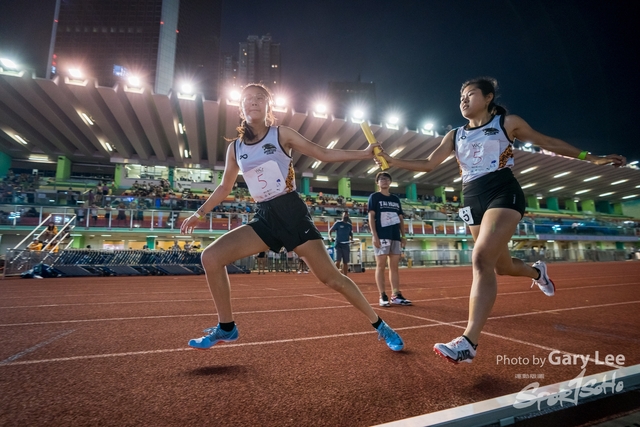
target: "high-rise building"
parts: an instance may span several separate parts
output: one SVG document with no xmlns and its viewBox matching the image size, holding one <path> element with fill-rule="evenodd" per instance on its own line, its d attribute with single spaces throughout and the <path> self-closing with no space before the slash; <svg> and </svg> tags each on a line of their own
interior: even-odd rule
<svg viewBox="0 0 640 427">
<path fill-rule="evenodd" d="M 220 34 L 222 15 L 222 0 L 180 0 L 175 68 L 175 79 L 177 86 L 182 81 L 186 80 L 191 82 L 197 92 L 204 94 L 205 98 L 213 100 L 217 98 L 220 55 Z"/>
<path fill-rule="evenodd" d="M 280 78 L 281 74 L 280 69 L 280 43 L 273 43 L 271 34 L 260 37 L 256 36 L 248 36 L 247 41 L 239 43 L 238 74 L 237 79 L 240 85 L 257 82 L 264 84 L 275 92 L 281 83 Z"/>
<path fill-rule="evenodd" d="M 111 86 L 131 75 L 135 75 L 149 83 L 156 93 L 165 94 L 181 80 L 190 79 L 197 90 L 210 97 L 216 93 L 218 72 L 219 38 L 221 18 L 221 0 L 58 0 L 59 6 L 57 29 L 53 39 L 52 75 L 67 75 L 70 68 L 80 68 L 87 77 L 96 79 L 101 86 Z"/>
<path fill-rule="evenodd" d="M 237 59 L 233 55 L 229 53 L 222 54 L 221 65 L 220 84 L 220 88 L 221 92 L 227 91 L 236 88 L 240 86 L 238 79 L 238 63 Z"/>
</svg>

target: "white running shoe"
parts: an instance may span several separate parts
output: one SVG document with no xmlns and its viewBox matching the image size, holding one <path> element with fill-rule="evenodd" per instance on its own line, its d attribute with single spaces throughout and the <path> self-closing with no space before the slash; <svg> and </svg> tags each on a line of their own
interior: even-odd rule
<svg viewBox="0 0 640 427">
<path fill-rule="evenodd" d="M 409 306 L 413 303 L 409 300 L 404 298 L 400 292 L 396 293 L 398 294 L 392 295 L 391 302 L 391 304 Z"/>
<path fill-rule="evenodd" d="M 476 354 L 476 350 L 463 335 L 445 344 L 441 343 L 434 344 L 433 351 L 450 362 L 457 364 L 461 362 L 471 363 Z"/>
<path fill-rule="evenodd" d="M 389 307 L 390 305 L 389 299 L 387 295 L 384 293 L 383 293 L 380 298 L 379 301 L 379 306 L 384 307 Z"/>
<path fill-rule="evenodd" d="M 555 286 L 552 280 L 548 277 L 546 264 L 542 261 L 537 261 L 532 266 L 540 271 L 540 279 L 533 279 L 531 287 L 537 285 L 544 294 L 548 296 L 553 296 L 555 292 Z"/>
</svg>

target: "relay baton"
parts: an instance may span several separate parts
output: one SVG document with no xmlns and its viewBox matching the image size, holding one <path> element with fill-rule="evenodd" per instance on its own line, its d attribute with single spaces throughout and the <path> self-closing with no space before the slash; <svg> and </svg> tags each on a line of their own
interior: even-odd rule
<svg viewBox="0 0 640 427">
<path fill-rule="evenodd" d="M 361 127 L 369 144 L 376 144 L 377 142 L 367 122 L 361 122 Z M 378 147 L 374 147 L 374 153 L 381 164 L 381 170 L 386 170 L 390 168 L 385 158 L 379 155 L 382 150 Z"/>
</svg>

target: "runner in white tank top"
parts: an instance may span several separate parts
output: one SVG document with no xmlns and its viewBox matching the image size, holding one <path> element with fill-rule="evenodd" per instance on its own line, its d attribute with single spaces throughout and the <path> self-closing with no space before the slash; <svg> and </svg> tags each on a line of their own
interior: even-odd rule
<svg viewBox="0 0 640 427">
<path fill-rule="evenodd" d="M 463 117 L 469 121 L 466 126 L 449 132 L 426 160 L 403 160 L 384 155 L 389 165 L 414 171 L 429 172 L 445 160 L 452 152 L 456 153 L 465 181 L 465 192 L 470 186 L 478 191 L 482 212 L 461 212 L 465 220 L 481 219 L 469 227 L 475 243 L 473 250 L 473 279 L 470 298 L 468 323 L 464 334 L 448 343 L 439 343 L 434 346 L 434 351 L 453 363 L 470 362 L 475 357 L 478 340 L 497 296 L 497 283 L 496 274 L 529 277 L 548 296 L 554 295 L 555 286 L 548 276 L 546 265 L 540 262 L 530 266 L 510 256 L 508 245 L 521 218 L 521 213 L 514 208 L 505 206 L 504 199 L 500 193 L 493 201 L 491 193 L 503 185 L 502 179 L 507 179 L 507 187 L 519 186 L 508 169 L 513 163 L 510 142 L 516 139 L 530 142 L 541 148 L 568 157 L 579 158 L 599 165 L 612 164 L 617 167 L 623 166 L 627 159 L 618 155 L 598 157 L 580 150 L 561 140 L 544 135 L 534 130 L 520 117 L 506 114 L 506 110 L 495 103 L 497 82 L 490 78 L 479 78 L 464 83 L 461 90 L 460 109 Z M 488 181 L 497 181 L 498 185 L 488 186 L 483 194 L 483 187 L 476 184 L 486 179 Z M 491 204 L 496 200 L 500 202 L 495 205 Z"/>
<path fill-rule="evenodd" d="M 295 178 L 291 162 L 292 151 L 296 151 L 324 162 L 340 162 L 371 159 L 373 155 L 373 145 L 364 150 L 332 150 L 313 143 L 292 129 L 284 126 L 274 127 L 275 118 L 272 112 L 272 99 L 267 89 L 263 85 L 251 84 L 244 88 L 241 97 L 240 111 L 243 121 L 238 130 L 238 139 L 227 148 L 225 169 L 221 183 L 197 212 L 182 223 L 181 234 L 192 233 L 199 220 L 229 196 L 240 170 L 247 183 L 252 197 L 258 202 L 257 212 L 252 221 L 225 234 L 204 250 L 202 260 L 208 284 L 217 309 L 219 324 L 205 330 L 205 335 L 189 341 L 189 346 L 200 349 L 207 349 L 220 342 L 236 341 L 239 336 L 234 320 L 231 305 L 229 280 L 226 270 L 227 265 L 239 259 L 270 250 L 279 251 L 283 246 L 288 250 L 294 250 L 305 261 L 317 278 L 329 287 L 341 293 L 345 299 L 366 316 L 391 350 L 398 351 L 403 349 L 404 343 L 398 334 L 380 319 L 353 281 L 341 274 L 330 258 L 305 204 L 295 191 Z"/>
</svg>

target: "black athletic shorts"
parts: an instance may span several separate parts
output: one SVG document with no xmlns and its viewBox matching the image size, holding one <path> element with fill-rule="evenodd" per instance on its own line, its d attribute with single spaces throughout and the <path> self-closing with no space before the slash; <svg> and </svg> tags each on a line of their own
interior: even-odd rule
<svg viewBox="0 0 640 427">
<path fill-rule="evenodd" d="M 277 253 L 284 246 L 287 251 L 291 251 L 308 240 L 322 240 L 322 236 L 315 226 L 309 213 L 307 205 L 300 198 L 297 192 L 291 192 L 268 201 L 257 203 L 256 215 L 247 225 L 251 227 L 271 250 Z"/>
<path fill-rule="evenodd" d="M 526 208 L 526 201 L 523 191 L 510 168 L 506 168 L 490 173 L 474 180 L 463 186 L 463 197 L 464 205 L 459 212 L 459 216 L 469 225 L 480 225 L 485 212 L 489 209 L 494 208 L 504 208 L 516 210 L 523 216 Z"/>
</svg>

